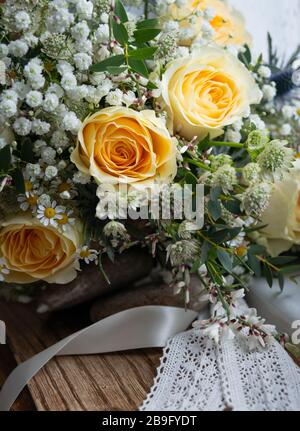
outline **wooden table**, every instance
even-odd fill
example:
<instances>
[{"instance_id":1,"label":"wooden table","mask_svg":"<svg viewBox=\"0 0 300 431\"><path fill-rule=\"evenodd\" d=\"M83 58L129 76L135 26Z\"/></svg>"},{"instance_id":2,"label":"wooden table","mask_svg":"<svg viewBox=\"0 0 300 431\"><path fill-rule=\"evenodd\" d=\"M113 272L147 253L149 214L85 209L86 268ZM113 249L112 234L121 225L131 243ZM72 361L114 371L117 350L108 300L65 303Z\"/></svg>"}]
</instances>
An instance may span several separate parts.
<instances>
[{"instance_id":1,"label":"wooden table","mask_svg":"<svg viewBox=\"0 0 300 431\"><path fill-rule=\"evenodd\" d=\"M18 411L30 410L49 411L57 410L62 411L94 410L103 411L136 410L145 398L153 383L153 379L162 353L161 349L151 349L115 354L71 357L59 357L52 360L34 377L13 406L13 410ZM67 311L54 314L50 316L37 315L31 306L0 301L0 320L5 321L7 328L7 346L0 345L0 387L9 373L15 366L70 334L90 324L88 316L89 304Z\"/></svg>"}]
</instances>

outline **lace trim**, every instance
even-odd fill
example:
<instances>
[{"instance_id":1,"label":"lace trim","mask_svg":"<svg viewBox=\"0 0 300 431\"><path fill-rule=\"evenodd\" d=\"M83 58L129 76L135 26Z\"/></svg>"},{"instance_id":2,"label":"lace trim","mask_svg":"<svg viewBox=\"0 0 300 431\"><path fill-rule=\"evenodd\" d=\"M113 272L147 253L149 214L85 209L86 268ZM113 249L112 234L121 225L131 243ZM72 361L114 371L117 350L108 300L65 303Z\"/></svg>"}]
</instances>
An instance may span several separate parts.
<instances>
[{"instance_id":1,"label":"lace trim","mask_svg":"<svg viewBox=\"0 0 300 431\"><path fill-rule=\"evenodd\" d=\"M300 370L285 351L278 343L274 343L269 349L255 352L248 352L239 339L224 342L219 346L199 332L193 330L178 335L171 340L166 347L151 391L140 410L147 411L168 411L172 410L181 411L212 411L235 410L260 411L275 411L300 410Z\"/></svg>"}]
</instances>

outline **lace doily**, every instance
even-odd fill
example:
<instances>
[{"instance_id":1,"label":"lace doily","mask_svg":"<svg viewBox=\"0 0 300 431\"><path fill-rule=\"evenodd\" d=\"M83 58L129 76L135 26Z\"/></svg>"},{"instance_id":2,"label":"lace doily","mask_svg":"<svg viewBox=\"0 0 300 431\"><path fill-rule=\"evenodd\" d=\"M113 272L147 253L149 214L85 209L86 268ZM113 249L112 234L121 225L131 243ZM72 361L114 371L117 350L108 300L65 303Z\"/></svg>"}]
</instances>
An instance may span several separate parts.
<instances>
[{"instance_id":1,"label":"lace doily","mask_svg":"<svg viewBox=\"0 0 300 431\"><path fill-rule=\"evenodd\" d=\"M215 411L231 410L242 411L300 411L300 369L295 364L279 343L275 343L269 348L263 351L251 352L246 351L238 339L223 342L218 346L211 340L197 331L192 330L175 336L166 347L152 390L140 410L147 411Z\"/></svg>"}]
</instances>

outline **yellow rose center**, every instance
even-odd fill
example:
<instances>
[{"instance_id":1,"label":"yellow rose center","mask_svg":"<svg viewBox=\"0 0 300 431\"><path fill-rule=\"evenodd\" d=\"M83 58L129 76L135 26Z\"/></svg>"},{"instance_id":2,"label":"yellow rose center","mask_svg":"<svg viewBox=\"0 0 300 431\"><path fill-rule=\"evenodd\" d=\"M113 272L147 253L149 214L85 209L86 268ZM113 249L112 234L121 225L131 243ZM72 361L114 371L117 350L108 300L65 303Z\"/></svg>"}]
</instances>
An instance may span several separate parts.
<instances>
[{"instance_id":1,"label":"yellow rose center","mask_svg":"<svg viewBox=\"0 0 300 431\"><path fill-rule=\"evenodd\" d=\"M61 183L58 187L58 192L61 193L66 192L64 191L69 191L71 187L69 183L65 182Z\"/></svg>"},{"instance_id":2,"label":"yellow rose center","mask_svg":"<svg viewBox=\"0 0 300 431\"><path fill-rule=\"evenodd\" d=\"M55 217L56 213L55 209L48 207L50 208L46 208L44 212L45 217L49 219L51 219Z\"/></svg>"},{"instance_id":3,"label":"yellow rose center","mask_svg":"<svg viewBox=\"0 0 300 431\"><path fill-rule=\"evenodd\" d=\"M186 74L183 80L181 92L182 107L190 120L196 124L205 121L205 124L212 127L216 126L228 116L235 105L237 97L237 89L233 80L225 73L212 68L193 72ZM172 86L172 80L170 85Z\"/></svg>"},{"instance_id":4,"label":"yellow rose center","mask_svg":"<svg viewBox=\"0 0 300 431\"><path fill-rule=\"evenodd\" d=\"M69 218L66 214L62 214L60 219L57 220L57 223L61 225L65 225L69 222Z\"/></svg>"}]
</instances>

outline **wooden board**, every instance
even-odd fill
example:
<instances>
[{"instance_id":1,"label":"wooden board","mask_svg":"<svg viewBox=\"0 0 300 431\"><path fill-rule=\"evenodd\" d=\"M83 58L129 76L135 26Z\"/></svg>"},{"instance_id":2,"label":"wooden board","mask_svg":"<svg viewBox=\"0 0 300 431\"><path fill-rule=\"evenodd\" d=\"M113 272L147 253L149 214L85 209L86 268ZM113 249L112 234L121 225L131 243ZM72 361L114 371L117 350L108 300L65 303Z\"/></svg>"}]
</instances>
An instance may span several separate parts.
<instances>
[{"instance_id":1,"label":"wooden board","mask_svg":"<svg viewBox=\"0 0 300 431\"><path fill-rule=\"evenodd\" d=\"M55 358L40 371L31 381L28 386L32 399L26 391L14 406L14 410L29 410L35 408L40 411L93 410L136 410L141 404L153 383L153 379L161 356L161 349L152 349L116 354ZM7 328L8 346L18 364L73 332L90 324L88 317L89 306L85 306L61 313L56 313L49 317L37 315L31 307L26 305L7 303L0 300L0 319L5 321ZM0 386L7 374L13 369L12 358L5 346L1 346L0 375Z\"/></svg>"}]
</instances>

